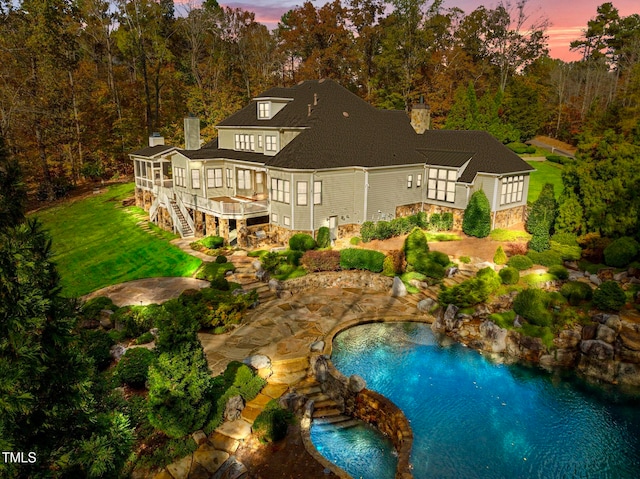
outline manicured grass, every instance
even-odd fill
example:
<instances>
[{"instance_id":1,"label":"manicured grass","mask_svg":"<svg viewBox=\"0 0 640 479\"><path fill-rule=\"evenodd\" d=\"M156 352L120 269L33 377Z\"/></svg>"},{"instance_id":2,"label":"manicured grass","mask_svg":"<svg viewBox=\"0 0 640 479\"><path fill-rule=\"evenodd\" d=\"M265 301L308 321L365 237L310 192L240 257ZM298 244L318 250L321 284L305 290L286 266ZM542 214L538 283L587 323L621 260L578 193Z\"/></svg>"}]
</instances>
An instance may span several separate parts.
<instances>
[{"instance_id":1,"label":"manicured grass","mask_svg":"<svg viewBox=\"0 0 640 479\"><path fill-rule=\"evenodd\" d=\"M131 197L134 187L133 183L112 186L107 192L38 212L38 216L53 238L54 259L60 272L63 295L71 297L79 296L109 285L142 278L176 276L191 276L201 263L199 259L192 257L163 239L144 231L136 224L140 219L140 209L133 207L122 208L121 199Z\"/></svg>"},{"instance_id":2,"label":"manicured grass","mask_svg":"<svg viewBox=\"0 0 640 479\"><path fill-rule=\"evenodd\" d=\"M490 233L490 238L495 241L508 241L529 240L531 239L531 235L525 231L519 230L493 229Z\"/></svg>"},{"instance_id":3,"label":"manicured grass","mask_svg":"<svg viewBox=\"0 0 640 479\"><path fill-rule=\"evenodd\" d=\"M527 200L530 202L535 201L538 197L543 187L546 183L550 183L554 185L554 193L557 200L563 190L563 186L561 176L563 167L561 165L547 161L541 162L536 161L526 162L537 170L531 172L530 177L528 196Z\"/></svg>"},{"instance_id":4,"label":"manicured grass","mask_svg":"<svg viewBox=\"0 0 640 479\"><path fill-rule=\"evenodd\" d=\"M454 241L458 241L462 239L459 235L452 233L436 233L425 231L425 234L428 242L437 242Z\"/></svg>"}]
</instances>

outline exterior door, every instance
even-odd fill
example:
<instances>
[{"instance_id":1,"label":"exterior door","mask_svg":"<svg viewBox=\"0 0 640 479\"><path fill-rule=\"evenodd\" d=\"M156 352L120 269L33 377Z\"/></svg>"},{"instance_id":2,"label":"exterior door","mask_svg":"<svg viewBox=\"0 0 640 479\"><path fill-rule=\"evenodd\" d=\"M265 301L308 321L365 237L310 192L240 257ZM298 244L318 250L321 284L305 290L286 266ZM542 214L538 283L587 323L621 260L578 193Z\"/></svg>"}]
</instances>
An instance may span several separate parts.
<instances>
[{"instance_id":1,"label":"exterior door","mask_svg":"<svg viewBox=\"0 0 640 479\"><path fill-rule=\"evenodd\" d=\"M331 216L329 219L330 238L333 243L337 238L338 228L338 217L336 216Z\"/></svg>"}]
</instances>

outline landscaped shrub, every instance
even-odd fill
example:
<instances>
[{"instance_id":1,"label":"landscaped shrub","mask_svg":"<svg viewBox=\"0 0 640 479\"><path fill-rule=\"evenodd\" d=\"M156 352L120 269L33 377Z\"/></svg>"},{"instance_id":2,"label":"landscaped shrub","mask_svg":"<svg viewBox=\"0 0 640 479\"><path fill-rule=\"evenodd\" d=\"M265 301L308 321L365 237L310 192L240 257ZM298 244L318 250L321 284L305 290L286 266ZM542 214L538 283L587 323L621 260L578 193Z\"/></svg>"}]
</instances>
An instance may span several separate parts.
<instances>
[{"instance_id":1,"label":"landscaped shrub","mask_svg":"<svg viewBox=\"0 0 640 479\"><path fill-rule=\"evenodd\" d=\"M393 236L393 231L390 223L386 221L378 221L376 225L375 238L381 240L385 240Z\"/></svg>"},{"instance_id":2,"label":"landscaped shrub","mask_svg":"<svg viewBox=\"0 0 640 479\"><path fill-rule=\"evenodd\" d=\"M362 242L362 240L360 237L356 236L351 238L350 239L350 244L356 246Z\"/></svg>"},{"instance_id":3,"label":"landscaped shrub","mask_svg":"<svg viewBox=\"0 0 640 479\"><path fill-rule=\"evenodd\" d=\"M513 151L518 154L532 154L536 152L536 148L527 144L519 142L512 142L505 145L505 146Z\"/></svg>"},{"instance_id":4,"label":"landscaped shrub","mask_svg":"<svg viewBox=\"0 0 640 479\"><path fill-rule=\"evenodd\" d=\"M453 213L449 212L446 212L442 214L442 230L445 231L449 231L453 229L453 225L454 219Z\"/></svg>"},{"instance_id":5,"label":"landscaped shrub","mask_svg":"<svg viewBox=\"0 0 640 479\"><path fill-rule=\"evenodd\" d=\"M385 256L383 253L373 250L349 248L340 251L340 267L344 270L352 269L367 270L378 273L382 271Z\"/></svg>"},{"instance_id":6,"label":"landscaped shrub","mask_svg":"<svg viewBox=\"0 0 640 479\"><path fill-rule=\"evenodd\" d=\"M464 213L462 228L465 234L476 237L483 238L489 235L491 227L491 211L489 202L484 192L480 190L474 193L471 197L468 205Z\"/></svg>"},{"instance_id":7,"label":"landscaped shrub","mask_svg":"<svg viewBox=\"0 0 640 479\"><path fill-rule=\"evenodd\" d=\"M528 244L528 248L536 252L542 252L548 250L550 247L550 236L548 232L544 233L545 232L538 234L534 234Z\"/></svg>"},{"instance_id":8,"label":"landscaped shrub","mask_svg":"<svg viewBox=\"0 0 640 479\"><path fill-rule=\"evenodd\" d=\"M148 370L154 359L154 353L145 348L141 347L127 350L118 363L116 369L115 374L120 383L128 385L135 388L143 388L148 378Z\"/></svg>"},{"instance_id":9,"label":"landscaped shrub","mask_svg":"<svg viewBox=\"0 0 640 479\"><path fill-rule=\"evenodd\" d=\"M526 255L527 251L528 251L527 244L522 242L512 242L506 244L505 252L510 256L522 255Z\"/></svg>"},{"instance_id":10,"label":"landscaped shrub","mask_svg":"<svg viewBox=\"0 0 640 479\"><path fill-rule=\"evenodd\" d=\"M269 252L263 256L262 255L261 262L262 268L269 273L273 273L277 268L284 260L282 256L276 252Z\"/></svg>"},{"instance_id":11,"label":"landscaped shrub","mask_svg":"<svg viewBox=\"0 0 640 479\"><path fill-rule=\"evenodd\" d=\"M107 332L100 330L83 330L81 336L82 344L82 349L85 355L93 359L95 365L98 370L105 370L111 363L112 357L111 359L110 349L114 342Z\"/></svg>"},{"instance_id":12,"label":"landscaped shrub","mask_svg":"<svg viewBox=\"0 0 640 479\"><path fill-rule=\"evenodd\" d=\"M155 337L151 332L148 332L144 333L136 339L135 344L138 345L147 344L153 341L154 341Z\"/></svg>"},{"instance_id":13,"label":"landscaped shrub","mask_svg":"<svg viewBox=\"0 0 640 479\"><path fill-rule=\"evenodd\" d=\"M471 260L469 256L461 256L459 259L460 262L464 264L468 264L472 261Z\"/></svg>"},{"instance_id":14,"label":"landscaped shrub","mask_svg":"<svg viewBox=\"0 0 640 479\"><path fill-rule=\"evenodd\" d=\"M429 248L426 237L423 231L418 228L414 228L405 240L404 247L404 251L406 260L409 265L413 265L419 256L424 255L429 252Z\"/></svg>"},{"instance_id":15,"label":"landscaped shrub","mask_svg":"<svg viewBox=\"0 0 640 479\"><path fill-rule=\"evenodd\" d=\"M309 272L329 271L338 271L340 267L340 252L336 250L316 251L306 251L300 260L300 264Z\"/></svg>"},{"instance_id":16,"label":"landscaped shrub","mask_svg":"<svg viewBox=\"0 0 640 479\"><path fill-rule=\"evenodd\" d=\"M537 199L532 205L530 209L526 224L526 230L533 235L528 247L539 252L544 251L549 248L550 233L557 215L558 204L555 198L553 185L547 182L542 189Z\"/></svg>"},{"instance_id":17,"label":"landscaped shrub","mask_svg":"<svg viewBox=\"0 0 640 479\"><path fill-rule=\"evenodd\" d=\"M622 267L626 267L635 257L638 254L639 246L638 242L634 239L630 237L622 237L615 240L604 249L604 262L609 266L621 268Z\"/></svg>"},{"instance_id":18,"label":"landscaped shrub","mask_svg":"<svg viewBox=\"0 0 640 479\"><path fill-rule=\"evenodd\" d=\"M560 292L569 302L573 306L577 306L581 301L586 300L591 300L593 292L589 284L577 281L570 281L561 286Z\"/></svg>"},{"instance_id":19,"label":"landscaped shrub","mask_svg":"<svg viewBox=\"0 0 640 479\"><path fill-rule=\"evenodd\" d=\"M440 279L444 278L445 272L444 267L440 264L430 259L428 255L423 255L418 257L416 261L411 266L412 271L415 271L423 274L428 277L435 279Z\"/></svg>"},{"instance_id":20,"label":"landscaped shrub","mask_svg":"<svg viewBox=\"0 0 640 479\"><path fill-rule=\"evenodd\" d=\"M602 263L604 257L603 253L606 248L612 241L608 238L604 238L599 235L599 233L589 233L578 237L578 243L583 249L582 253L583 257L593 263Z\"/></svg>"},{"instance_id":21,"label":"landscaped shrub","mask_svg":"<svg viewBox=\"0 0 640 479\"><path fill-rule=\"evenodd\" d=\"M445 253L438 251L429 251L431 252L427 253L427 258L436 263L444 267L448 266L450 262L450 260L449 256Z\"/></svg>"},{"instance_id":22,"label":"landscaped shrub","mask_svg":"<svg viewBox=\"0 0 640 479\"><path fill-rule=\"evenodd\" d=\"M405 216L403 217L398 217L391 220L390 225L392 233L392 236L399 236L410 232L413 227L413 225L409 218Z\"/></svg>"},{"instance_id":23,"label":"landscaped shrub","mask_svg":"<svg viewBox=\"0 0 640 479\"><path fill-rule=\"evenodd\" d=\"M503 284L511 285L518 283L519 279L519 272L517 269L510 267L506 267L500 270L499 275L501 279Z\"/></svg>"},{"instance_id":24,"label":"landscaped shrub","mask_svg":"<svg viewBox=\"0 0 640 479\"><path fill-rule=\"evenodd\" d=\"M231 361L227 366L223 374L225 385L227 391L232 388L236 389L231 391L232 395L240 394L246 401L250 401L256 397L266 384L266 381L259 376L247 365L236 361Z\"/></svg>"},{"instance_id":25,"label":"landscaped shrub","mask_svg":"<svg viewBox=\"0 0 640 479\"><path fill-rule=\"evenodd\" d=\"M224 238L217 236L208 236L199 240L198 242L208 249L216 249L221 247L224 243Z\"/></svg>"},{"instance_id":26,"label":"landscaped shrub","mask_svg":"<svg viewBox=\"0 0 640 479\"><path fill-rule=\"evenodd\" d=\"M556 233L551 237L551 241L553 242L572 247L579 247L578 241L576 235L572 233L560 232L561 233Z\"/></svg>"},{"instance_id":27,"label":"landscaped shrub","mask_svg":"<svg viewBox=\"0 0 640 479\"><path fill-rule=\"evenodd\" d=\"M526 319L532 324L537 326L548 327L553 323L553 317L551 313L548 309L550 303L550 299L544 291L536 288L529 288L518 293L513 303L513 308L515 312Z\"/></svg>"},{"instance_id":28,"label":"landscaped shrub","mask_svg":"<svg viewBox=\"0 0 640 479\"><path fill-rule=\"evenodd\" d=\"M441 215L438 213L433 213L429 221L429 228L433 230L440 231L441 229Z\"/></svg>"},{"instance_id":29,"label":"landscaped shrub","mask_svg":"<svg viewBox=\"0 0 640 479\"><path fill-rule=\"evenodd\" d=\"M316 238L318 248L327 248L331 245L330 230L328 227L324 226L319 228L317 235L317 240Z\"/></svg>"},{"instance_id":30,"label":"landscaped shrub","mask_svg":"<svg viewBox=\"0 0 640 479\"><path fill-rule=\"evenodd\" d=\"M216 263L219 264L223 264L228 262L228 260L226 256L222 255L218 255L215 260Z\"/></svg>"},{"instance_id":31,"label":"landscaped shrub","mask_svg":"<svg viewBox=\"0 0 640 479\"><path fill-rule=\"evenodd\" d=\"M564 197L563 202L559 205L558 212L554 226L555 230L559 232L574 234L578 234L585 229L584 211L580 201L574 194L570 194ZM565 189L565 193L567 193L567 189Z\"/></svg>"},{"instance_id":32,"label":"landscaped shrub","mask_svg":"<svg viewBox=\"0 0 640 479\"><path fill-rule=\"evenodd\" d=\"M508 259L507 265L521 271L531 268L533 264L532 260L527 256L519 255L515 255Z\"/></svg>"},{"instance_id":33,"label":"landscaped shrub","mask_svg":"<svg viewBox=\"0 0 640 479\"><path fill-rule=\"evenodd\" d=\"M158 329L158 335L156 341L156 350L160 352L173 351L185 342L190 343L197 343L197 332L200 328L200 324L195 312L197 308L191 306L195 304L202 304L202 290L192 293L187 294L183 293L179 298L170 300L164 303L162 314L159 315L156 322ZM203 315L204 311L198 311L199 315Z\"/></svg>"},{"instance_id":34,"label":"landscaped shrub","mask_svg":"<svg viewBox=\"0 0 640 479\"><path fill-rule=\"evenodd\" d=\"M298 266L299 266L300 262L300 260L304 254L304 252L299 250L290 250L286 252L286 262L291 265Z\"/></svg>"},{"instance_id":35,"label":"landscaped shrub","mask_svg":"<svg viewBox=\"0 0 640 479\"><path fill-rule=\"evenodd\" d=\"M92 320L98 319L102 310L110 310L115 312L118 308L112 301L111 299L107 297L102 296L91 299L82 305L81 309L81 313L84 318Z\"/></svg>"},{"instance_id":36,"label":"landscaped shrub","mask_svg":"<svg viewBox=\"0 0 640 479\"><path fill-rule=\"evenodd\" d=\"M394 276L403 273L405 265L404 254L403 250L389 250L383 264L383 273L387 276Z\"/></svg>"},{"instance_id":37,"label":"landscaped shrub","mask_svg":"<svg viewBox=\"0 0 640 479\"><path fill-rule=\"evenodd\" d=\"M276 442L283 439L287 435L288 426L294 422L294 418L293 413L280 407L276 400L271 400L266 407L257 417L252 426L253 431L261 442Z\"/></svg>"},{"instance_id":38,"label":"landscaped shrub","mask_svg":"<svg viewBox=\"0 0 640 479\"><path fill-rule=\"evenodd\" d=\"M302 251L302 252L315 249L317 245L316 241L310 235L303 233L297 233L292 236L289 241L289 246L291 250Z\"/></svg>"},{"instance_id":39,"label":"landscaped shrub","mask_svg":"<svg viewBox=\"0 0 640 479\"><path fill-rule=\"evenodd\" d=\"M531 251L527 252L527 257L535 264L536 264L548 267L555 265L562 265L563 261L559 253L549 250L543 252Z\"/></svg>"},{"instance_id":40,"label":"landscaped shrub","mask_svg":"<svg viewBox=\"0 0 640 479\"><path fill-rule=\"evenodd\" d=\"M229 291L230 289L230 285L227 279L223 277L216 277L210 281L210 287L221 291Z\"/></svg>"},{"instance_id":41,"label":"landscaped shrub","mask_svg":"<svg viewBox=\"0 0 640 479\"><path fill-rule=\"evenodd\" d=\"M580 259L582 254L582 249L577 245L568 245L561 243L557 242L552 239L550 243L550 250L560 255L563 260L568 261L576 261Z\"/></svg>"},{"instance_id":42,"label":"landscaped shrub","mask_svg":"<svg viewBox=\"0 0 640 479\"><path fill-rule=\"evenodd\" d=\"M366 243L374 239L376 234L376 228L375 224L371 221L366 221L362 223L360 230L360 234L362 241Z\"/></svg>"},{"instance_id":43,"label":"landscaped shrub","mask_svg":"<svg viewBox=\"0 0 640 479\"><path fill-rule=\"evenodd\" d=\"M552 162L560 164L564 164L566 159L566 157L558 155L551 154L546 156L546 160Z\"/></svg>"},{"instance_id":44,"label":"landscaped shrub","mask_svg":"<svg viewBox=\"0 0 640 479\"><path fill-rule=\"evenodd\" d=\"M421 211L409 217L412 224L413 224L419 228L423 229L427 228L429 224L426 212L422 211Z\"/></svg>"},{"instance_id":45,"label":"landscaped shrub","mask_svg":"<svg viewBox=\"0 0 640 479\"><path fill-rule=\"evenodd\" d=\"M154 364L149 368L149 419L152 425L172 438L182 437L203 427L212 411L212 381L203 350L199 343L182 343L174 351L162 353Z\"/></svg>"},{"instance_id":46,"label":"landscaped shrub","mask_svg":"<svg viewBox=\"0 0 640 479\"><path fill-rule=\"evenodd\" d=\"M223 263L213 262L204 262L201 267L196 274L196 278L211 281L215 279L221 278L225 278L227 271L235 271L235 266L230 262Z\"/></svg>"},{"instance_id":47,"label":"landscaped shrub","mask_svg":"<svg viewBox=\"0 0 640 479\"><path fill-rule=\"evenodd\" d=\"M484 268L478 272L475 278L471 278L451 287L443 287L438 296L438 301L443 305L454 304L459 307L468 307L486 301L489 297L501 284L501 280L497 273L490 268Z\"/></svg>"},{"instance_id":48,"label":"landscaped shrub","mask_svg":"<svg viewBox=\"0 0 640 479\"><path fill-rule=\"evenodd\" d=\"M135 338L152 328L156 319L161 315L162 309L162 305L152 304L144 306L128 306L118 309L110 318L118 328L121 328L122 332L125 337Z\"/></svg>"},{"instance_id":49,"label":"landscaped shrub","mask_svg":"<svg viewBox=\"0 0 640 479\"><path fill-rule=\"evenodd\" d=\"M618 311L626 304L626 295L618 283L614 281L606 281L597 287L593 294L593 303L598 309L603 310Z\"/></svg>"},{"instance_id":50,"label":"landscaped shrub","mask_svg":"<svg viewBox=\"0 0 640 479\"><path fill-rule=\"evenodd\" d=\"M506 264L507 260L507 257L501 245L499 245L495 253L493 258L493 262L498 265L502 265Z\"/></svg>"},{"instance_id":51,"label":"landscaped shrub","mask_svg":"<svg viewBox=\"0 0 640 479\"><path fill-rule=\"evenodd\" d=\"M548 272L554 276L559 280L567 280L569 276L568 270L563 266L561 265L553 265L548 268Z\"/></svg>"}]
</instances>

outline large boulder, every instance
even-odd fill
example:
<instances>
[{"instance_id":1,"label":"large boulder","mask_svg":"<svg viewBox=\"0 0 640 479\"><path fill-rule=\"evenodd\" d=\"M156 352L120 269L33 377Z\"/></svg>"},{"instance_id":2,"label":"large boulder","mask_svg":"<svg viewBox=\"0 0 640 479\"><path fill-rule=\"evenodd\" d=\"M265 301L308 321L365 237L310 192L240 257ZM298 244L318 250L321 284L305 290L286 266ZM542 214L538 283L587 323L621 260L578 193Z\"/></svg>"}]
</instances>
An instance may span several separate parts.
<instances>
[{"instance_id":1,"label":"large boulder","mask_svg":"<svg viewBox=\"0 0 640 479\"><path fill-rule=\"evenodd\" d=\"M431 298L427 298L422 300L417 303L417 310L423 313L429 313L437 304L435 300Z\"/></svg>"},{"instance_id":2,"label":"large boulder","mask_svg":"<svg viewBox=\"0 0 640 479\"><path fill-rule=\"evenodd\" d=\"M296 414L300 412L304 407L308 399L307 397L301 394L294 392L289 393L285 394L278 399L279 406L292 412Z\"/></svg>"},{"instance_id":3,"label":"large boulder","mask_svg":"<svg viewBox=\"0 0 640 479\"><path fill-rule=\"evenodd\" d=\"M557 348L562 349L576 349L582 339L581 335L578 331L572 330L562 330L559 334L554 340L554 344Z\"/></svg>"},{"instance_id":4,"label":"large boulder","mask_svg":"<svg viewBox=\"0 0 640 479\"><path fill-rule=\"evenodd\" d=\"M124 345L120 344L116 344L110 347L110 354L111 356L116 362L120 360L121 358L125 353L127 349Z\"/></svg>"},{"instance_id":5,"label":"large boulder","mask_svg":"<svg viewBox=\"0 0 640 479\"><path fill-rule=\"evenodd\" d=\"M495 353L499 353L506 350L506 346L507 330L502 328L501 328L491 321L484 321L480 326L480 333L485 344L485 348Z\"/></svg>"},{"instance_id":6,"label":"large boulder","mask_svg":"<svg viewBox=\"0 0 640 479\"><path fill-rule=\"evenodd\" d=\"M225 420L230 421L234 421L241 418L241 415L245 405L244 399L239 394L230 398L227 402L224 412L224 416Z\"/></svg>"},{"instance_id":7,"label":"large boulder","mask_svg":"<svg viewBox=\"0 0 640 479\"><path fill-rule=\"evenodd\" d=\"M603 324L599 324L596 336L596 340L601 340L612 345L616 338L616 333L614 330Z\"/></svg>"},{"instance_id":8,"label":"large boulder","mask_svg":"<svg viewBox=\"0 0 640 479\"><path fill-rule=\"evenodd\" d=\"M443 321L445 329L448 332L453 331L459 328L462 323L462 319L458 318L457 315L459 308L453 304L449 304L446 309L443 316Z\"/></svg>"},{"instance_id":9,"label":"large boulder","mask_svg":"<svg viewBox=\"0 0 640 479\"><path fill-rule=\"evenodd\" d=\"M617 379L618 383L627 385L636 386L640 386L640 364L621 363L618 364Z\"/></svg>"},{"instance_id":10,"label":"large boulder","mask_svg":"<svg viewBox=\"0 0 640 479\"><path fill-rule=\"evenodd\" d=\"M271 365L271 360L267 356L260 354L255 354L257 355L250 356L244 359L243 363L250 366L256 370L269 368Z\"/></svg>"},{"instance_id":11,"label":"large boulder","mask_svg":"<svg viewBox=\"0 0 640 479\"><path fill-rule=\"evenodd\" d=\"M615 362L611 360L601 360L596 357L581 355L579 360L578 371L588 377L611 383L615 380L617 372L617 367ZM601 343L610 346L605 343Z\"/></svg>"},{"instance_id":12,"label":"large boulder","mask_svg":"<svg viewBox=\"0 0 640 479\"><path fill-rule=\"evenodd\" d=\"M580 349L583 354L590 357L601 361L612 360L614 356L614 349L612 345L605 342L601 340L586 340L581 341L580 345Z\"/></svg>"},{"instance_id":13,"label":"large boulder","mask_svg":"<svg viewBox=\"0 0 640 479\"><path fill-rule=\"evenodd\" d=\"M391 289L391 296L394 297L402 297L407 295L408 293L406 287L402 281L399 277L395 276L393 279L393 283Z\"/></svg>"},{"instance_id":14,"label":"large boulder","mask_svg":"<svg viewBox=\"0 0 640 479\"><path fill-rule=\"evenodd\" d=\"M366 386L366 382L361 376L357 375L352 375L349 377L349 381L348 386L350 391L354 393L358 393L363 390Z\"/></svg>"},{"instance_id":15,"label":"large boulder","mask_svg":"<svg viewBox=\"0 0 640 479\"><path fill-rule=\"evenodd\" d=\"M620 338L623 345L628 349L635 351L640 351L640 324L634 323L627 321L622 321L621 323Z\"/></svg>"}]
</instances>

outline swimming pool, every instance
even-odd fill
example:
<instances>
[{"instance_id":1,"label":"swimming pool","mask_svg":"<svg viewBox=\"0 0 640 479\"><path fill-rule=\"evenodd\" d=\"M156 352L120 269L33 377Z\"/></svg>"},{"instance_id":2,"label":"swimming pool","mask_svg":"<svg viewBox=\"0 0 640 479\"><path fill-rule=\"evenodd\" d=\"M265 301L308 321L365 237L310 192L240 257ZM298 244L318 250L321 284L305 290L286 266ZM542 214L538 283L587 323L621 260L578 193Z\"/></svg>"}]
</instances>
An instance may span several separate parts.
<instances>
[{"instance_id":1,"label":"swimming pool","mask_svg":"<svg viewBox=\"0 0 640 479\"><path fill-rule=\"evenodd\" d=\"M339 334L334 340L332 360L337 369L347 376L356 373L367 380L367 387L386 396L401 408L410 421L414 434L412 462L416 479L435 477L492 478L540 477L635 478L640 476L640 401L636 398L592 387L574 378L561 379L533 368L493 363L477 352L458 344L441 344L427 325L418 323L372 323L351 328ZM345 445L351 443L362 444L358 430L347 430L334 440L322 444L321 453L356 477L381 479L394 476L385 470L361 471L353 469L350 464L360 462ZM330 427L320 431L313 427L312 439L316 445L321 443L323 434L331 434ZM375 449L366 453L375 455Z\"/></svg>"}]
</instances>

